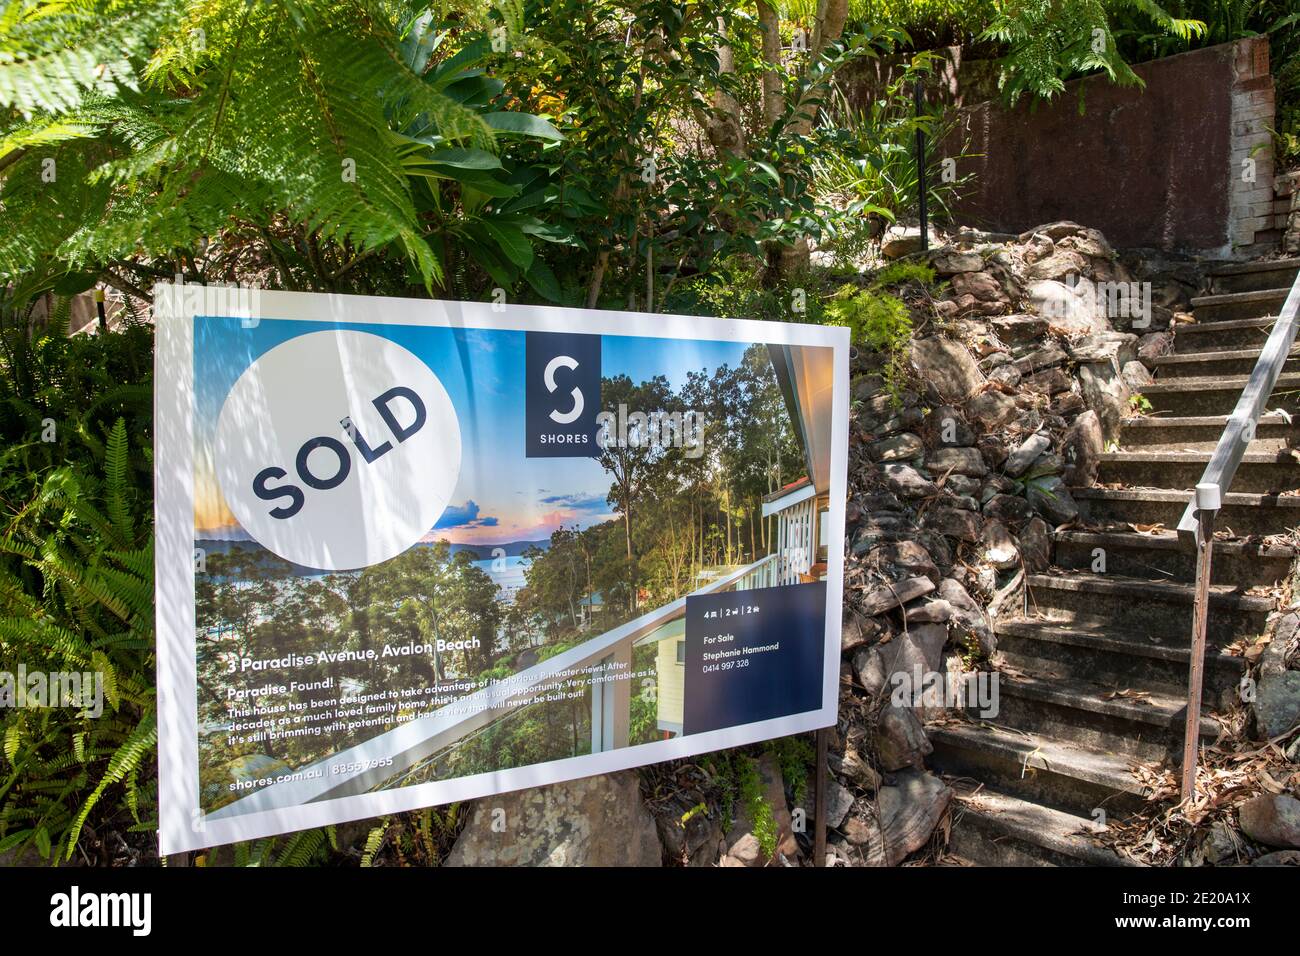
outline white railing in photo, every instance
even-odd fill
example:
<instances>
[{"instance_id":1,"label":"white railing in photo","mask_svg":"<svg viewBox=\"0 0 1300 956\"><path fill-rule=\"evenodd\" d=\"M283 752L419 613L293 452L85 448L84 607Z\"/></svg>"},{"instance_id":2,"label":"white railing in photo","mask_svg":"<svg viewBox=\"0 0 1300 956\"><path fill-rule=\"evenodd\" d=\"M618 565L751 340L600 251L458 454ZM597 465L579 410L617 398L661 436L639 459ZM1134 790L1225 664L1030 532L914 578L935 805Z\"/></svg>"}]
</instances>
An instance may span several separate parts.
<instances>
[{"instance_id":1,"label":"white railing in photo","mask_svg":"<svg viewBox=\"0 0 1300 956\"><path fill-rule=\"evenodd\" d=\"M778 512L777 552L781 557L778 580L780 584L796 584L811 570L814 522L816 515L816 499L811 497Z\"/></svg>"},{"instance_id":2,"label":"white railing in photo","mask_svg":"<svg viewBox=\"0 0 1300 956\"><path fill-rule=\"evenodd\" d=\"M522 696L535 695L587 669L591 669L592 753L628 745L632 680L614 676L632 671L633 648L683 633L687 597L732 590L749 590L782 584L776 553L741 568L728 571L695 591L503 680L490 685L432 713L410 721L296 771L303 774L320 770L319 776L276 783L206 815L215 820L256 812L277 810L317 801L358 795L380 787L491 724L519 711L512 703ZM330 766L370 767L347 775L330 773ZM600 680L602 670L607 670L612 679Z\"/></svg>"}]
</instances>

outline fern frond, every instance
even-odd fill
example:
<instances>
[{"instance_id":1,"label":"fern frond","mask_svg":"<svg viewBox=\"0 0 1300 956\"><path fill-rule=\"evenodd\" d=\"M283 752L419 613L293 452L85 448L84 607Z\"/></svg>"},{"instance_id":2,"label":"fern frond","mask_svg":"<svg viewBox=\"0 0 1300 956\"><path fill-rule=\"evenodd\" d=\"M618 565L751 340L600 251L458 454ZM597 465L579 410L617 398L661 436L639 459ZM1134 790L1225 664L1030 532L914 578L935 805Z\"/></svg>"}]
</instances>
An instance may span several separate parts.
<instances>
[{"instance_id":1,"label":"fern frond","mask_svg":"<svg viewBox=\"0 0 1300 956\"><path fill-rule=\"evenodd\" d=\"M128 447L125 419L117 418L105 447L105 459L107 490L106 508L109 520L116 531L118 540L127 543L132 539L133 531L130 508L126 498L127 491Z\"/></svg>"},{"instance_id":2,"label":"fern frond","mask_svg":"<svg viewBox=\"0 0 1300 956\"><path fill-rule=\"evenodd\" d=\"M135 61L143 61L154 34L167 19L170 5L164 2L144 2L127 9L113 10L109 4L96 4L86 10L59 4L44 4L40 13L17 25L0 48L0 106L17 109L27 119L39 113L58 115L77 109L91 92L106 96L116 96L121 89L138 89Z\"/></svg>"},{"instance_id":3,"label":"fern frond","mask_svg":"<svg viewBox=\"0 0 1300 956\"><path fill-rule=\"evenodd\" d=\"M367 836L363 851L360 865L364 868L372 867L375 856L382 845L390 823L389 817L381 818L379 825L371 830Z\"/></svg>"},{"instance_id":4,"label":"fern frond","mask_svg":"<svg viewBox=\"0 0 1300 956\"><path fill-rule=\"evenodd\" d=\"M279 867L301 867L309 865L326 844L327 836L324 829L319 828L294 833L289 839L285 847L275 859L275 865Z\"/></svg>"},{"instance_id":5,"label":"fern frond","mask_svg":"<svg viewBox=\"0 0 1300 956\"><path fill-rule=\"evenodd\" d=\"M93 791L81 807L68 831L66 846L66 859L71 859L83 825L97 803L109 786L120 782L132 771L138 768L156 745L157 737L155 717L151 714L138 724L131 736L115 751L103 775Z\"/></svg>"}]
</instances>

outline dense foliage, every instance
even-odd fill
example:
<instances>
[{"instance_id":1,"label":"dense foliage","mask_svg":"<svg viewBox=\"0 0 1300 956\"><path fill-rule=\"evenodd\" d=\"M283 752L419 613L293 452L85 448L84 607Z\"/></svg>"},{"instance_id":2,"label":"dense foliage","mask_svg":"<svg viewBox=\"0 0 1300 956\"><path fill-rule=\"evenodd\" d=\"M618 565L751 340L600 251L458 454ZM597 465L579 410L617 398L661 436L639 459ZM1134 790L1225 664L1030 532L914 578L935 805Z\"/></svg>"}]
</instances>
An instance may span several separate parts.
<instances>
[{"instance_id":1,"label":"dense foliage","mask_svg":"<svg viewBox=\"0 0 1300 956\"><path fill-rule=\"evenodd\" d=\"M103 673L104 713L94 717L84 709L6 709L3 716L3 770L0 774L0 850L29 845L48 860L69 859L78 849L87 862L106 863L132 855L119 835L155 829L152 502L151 438L151 345L149 331L135 326L121 333L95 338L7 336L0 377L0 498L3 509L0 548L0 668L13 673L21 662L29 672Z\"/></svg>"}]
</instances>

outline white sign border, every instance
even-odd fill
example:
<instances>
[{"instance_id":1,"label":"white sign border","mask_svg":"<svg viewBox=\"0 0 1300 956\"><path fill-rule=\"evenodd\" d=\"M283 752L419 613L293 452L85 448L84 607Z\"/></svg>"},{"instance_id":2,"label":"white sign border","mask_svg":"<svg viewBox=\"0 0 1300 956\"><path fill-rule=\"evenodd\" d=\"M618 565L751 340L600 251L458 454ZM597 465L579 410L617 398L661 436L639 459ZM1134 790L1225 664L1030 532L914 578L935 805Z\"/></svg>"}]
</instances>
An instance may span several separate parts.
<instances>
[{"instance_id":1,"label":"white sign border","mask_svg":"<svg viewBox=\"0 0 1300 956\"><path fill-rule=\"evenodd\" d=\"M849 378L849 329L815 325L556 307L259 290L257 313L265 319L517 331L571 332L619 336L831 347L834 354L826 624L822 708L797 715L521 767L214 820L206 819L200 808L195 626L194 497L194 319L203 313L193 310L189 297L163 283L155 289L155 303L169 301L174 307L155 311L155 541L160 852L164 855L476 798L641 766L831 726L837 719L847 477Z\"/></svg>"}]
</instances>

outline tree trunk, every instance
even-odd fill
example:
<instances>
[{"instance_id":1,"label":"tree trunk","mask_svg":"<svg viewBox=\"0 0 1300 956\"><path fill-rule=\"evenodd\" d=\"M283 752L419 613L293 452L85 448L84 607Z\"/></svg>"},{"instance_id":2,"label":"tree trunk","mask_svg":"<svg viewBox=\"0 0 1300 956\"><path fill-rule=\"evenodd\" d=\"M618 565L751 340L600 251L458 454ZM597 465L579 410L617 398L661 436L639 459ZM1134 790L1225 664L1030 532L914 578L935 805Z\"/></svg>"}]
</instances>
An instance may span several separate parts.
<instances>
[{"instance_id":1,"label":"tree trunk","mask_svg":"<svg viewBox=\"0 0 1300 956\"><path fill-rule=\"evenodd\" d=\"M769 65L762 75L762 99L764 122L769 128L780 119L785 109L783 86L783 77L780 70L781 54L780 22L776 9L765 0L757 0L757 8L760 27L763 59Z\"/></svg>"},{"instance_id":2,"label":"tree trunk","mask_svg":"<svg viewBox=\"0 0 1300 956\"><path fill-rule=\"evenodd\" d=\"M729 93L721 88L713 93L712 102L714 114L708 117L703 125L711 145L720 153L741 154L745 149L745 140L739 104ZM717 47L720 74L733 75L735 71L734 53L729 43L724 42ZM719 17L718 22L719 33L725 37L725 22Z\"/></svg>"},{"instance_id":3,"label":"tree trunk","mask_svg":"<svg viewBox=\"0 0 1300 956\"><path fill-rule=\"evenodd\" d=\"M624 504L625 525L626 548L629 565L628 571L629 575L631 609L635 611L637 607L636 577L634 570L634 562L630 520L630 501Z\"/></svg>"},{"instance_id":4,"label":"tree trunk","mask_svg":"<svg viewBox=\"0 0 1300 956\"><path fill-rule=\"evenodd\" d=\"M848 9L848 0L819 0L812 40L813 55L820 56L827 46L841 37L847 19Z\"/></svg>"},{"instance_id":5,"label":"tree trunk","mask_svg":"<svg viewBox=\"0 0 1300 956\"><path fill-rule=\"evenodd\" d=\"M819 0L810 49L810 62L814 62L822 56L828 46L840 39L843 33L848 11L848 0ZM818 106L814 104L803 110L793 124L796 131L802 134L810 132L817 116Z\"/></svg>"},{"instance_id":6,"label":"tree trunk","mask_svg":"<svg viewBox=\"0 0 1300 956\"><path fill-rule=\"evenodd\" d=\"M809 63L816 62L830 44L841 38L847 18L849 0L819 0L809 52ZM810 263L810 244L806 237L801 237L791 245L781 247L775 263L779 275L788 276L807 269ZM800 115L793 119L791 128L802 136L810 133L816 120L818 109L816 103L798 111ZM764 76L764 107L766 118L768 106L768 77L773 74L769 70ZM775 14L766 3L758 2L760 22L764 22L764 10L766 7L775 20ZM768 36L766 31L763 40L765 61L773 62L768 53ZM779 33L777 39L777 51L779 56Z\"/></svg>"},{"instance_id":7,"label":"tree trunk","mask_svg":"<svg viewBox=\"0 0 1300 956\"><path fill-rule=\"evenodd\" d=\"M609 257L609 248L604 248L598 254L589 283L586 302L587 309L594 309L599 299L608 267ZM623 145L624 151L624 168L620 175L613 196L613 207L617 205L629 192L628 167L634 163L637 146L634 131L629 131L629 136ZM646 48L643 44L633 104L633 113L640 109L643 95ZM631 34L629 30L627 44L631 44Z\"/></svg>"}]
</instances>

